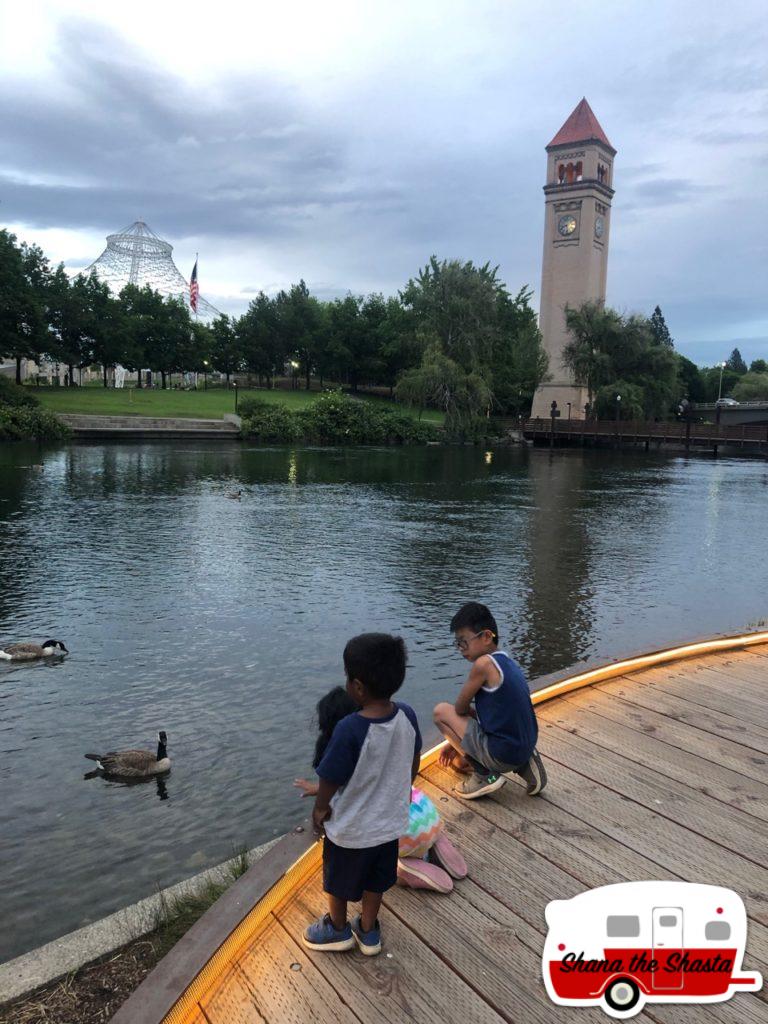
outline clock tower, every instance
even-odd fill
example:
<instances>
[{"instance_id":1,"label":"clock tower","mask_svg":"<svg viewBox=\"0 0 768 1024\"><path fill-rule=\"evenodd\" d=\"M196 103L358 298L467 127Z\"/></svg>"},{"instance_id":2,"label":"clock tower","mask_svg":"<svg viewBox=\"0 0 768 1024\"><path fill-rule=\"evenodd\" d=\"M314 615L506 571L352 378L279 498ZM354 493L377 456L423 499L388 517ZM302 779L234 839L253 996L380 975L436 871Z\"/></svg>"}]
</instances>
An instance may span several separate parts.
<instances>
[{"instance_id":1,"label":"clock tower","mask_svg":"<svg viewBox=\"0 0 768 1024\"><path fill-rule=\"evenodd\" d=\"M564 419L570 413L572 419L584 419L587 399L587 388L575 384L570 370L562 362L562 352L570 338L565 325L565 306L576 307L589 300L605 301L614 158L616 153L586 100L582 99L547 147L547 175L545 187L545 218L541 297L539 322L544 348L549 358L549 380L536 390L531 413L532 417L549 418L554 400Z\"/></svg>"}]
</instances>

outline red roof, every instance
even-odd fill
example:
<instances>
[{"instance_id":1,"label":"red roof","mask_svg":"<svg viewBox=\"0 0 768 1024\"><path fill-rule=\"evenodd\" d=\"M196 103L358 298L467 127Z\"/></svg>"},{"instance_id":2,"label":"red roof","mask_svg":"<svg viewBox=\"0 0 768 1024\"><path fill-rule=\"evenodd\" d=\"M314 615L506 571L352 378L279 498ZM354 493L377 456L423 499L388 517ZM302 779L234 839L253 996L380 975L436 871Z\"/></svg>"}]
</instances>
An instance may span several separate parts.
<instances>
[{"instance_id":1,"label":"red roof","mask_svg":"<svg viewBox=\"0 0 768 1024\"><path fill-rule=\"evenodd\" d=\"M615 152L587 101L584 97L576 107L547 147L563 145L570 145L595 140L602 142Z\"/></svg>"}]
</instances>

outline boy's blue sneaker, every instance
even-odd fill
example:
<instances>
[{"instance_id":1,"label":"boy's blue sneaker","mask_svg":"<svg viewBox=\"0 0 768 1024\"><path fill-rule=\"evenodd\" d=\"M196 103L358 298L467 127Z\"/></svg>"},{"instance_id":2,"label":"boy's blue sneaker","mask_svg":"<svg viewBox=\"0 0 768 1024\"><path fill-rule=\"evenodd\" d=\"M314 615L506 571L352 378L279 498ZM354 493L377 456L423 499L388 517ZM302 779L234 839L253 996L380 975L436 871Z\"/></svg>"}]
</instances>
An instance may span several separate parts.
<instances>
[{"instance_id":1,"label":"boy's blue sneaker","mask_svg":"<svg viewBox=\"0 0 768 1024\"><path fill-rule=\"evenodd\" d=\"M374 928L367 932L362 931L361 918L360 914L352 920L351 929L358 946L363 954L367 956L371 956L380 953L381 949L381 943L380 926L378 920L375 923Z\"/></svg>"},{"instance_id":2,"label":"boy's blue sneaker","mask_svg":"<svg viewBox=\"0 0 768 1024\"><path fill-rule=\"evenodd\" d=\"M329 914L325 915L307 927L302 936L302 943L309 949L320 951L345 951L354 947L355 942L350 925L347 921L343 929L337 930L333 924Z\"/></svg>"}]
</instances>

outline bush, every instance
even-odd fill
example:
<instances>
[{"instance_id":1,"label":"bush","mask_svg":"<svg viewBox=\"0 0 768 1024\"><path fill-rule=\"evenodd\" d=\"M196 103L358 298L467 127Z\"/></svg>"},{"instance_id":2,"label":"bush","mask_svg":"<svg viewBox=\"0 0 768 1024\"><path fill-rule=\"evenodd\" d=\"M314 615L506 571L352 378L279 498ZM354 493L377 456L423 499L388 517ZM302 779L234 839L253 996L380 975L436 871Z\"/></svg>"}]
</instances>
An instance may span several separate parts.
<instances>
[{"instance_id":1,"label":"bush","mask_svg":"<svg viewBox=\"0 0 768 1024\"><path fill-rule=\"evenodd\" d=\"M10 379L4 376L0 375L0 407L6 406L18 408L21 407L33 408L38 406L38 400L28 389L18 385Z\"/></svg>"},{"instance_id":2,"label":"bush","mask_svg":"<svg viewBox=\"0 0 768 1024\"><path fill-rule=\"evenodd\" d=\"M419 422L404 414L387 408L381 408L369 402L348 397L339 392L328 392L319 397L312 406L297 412L292 412L284 406L265 403L258 398L248 397L241 402L243 436L257 440L289 443L300 439L314 443L348 445L423 444L440 436L439 429L432 424Z\"/></svg>"},{"instance_id":3,"label":"bush","mask_svg":"<svg viewBox=\"0 0 768 1024\"><path fill-rule=\"evenodd\" d=\"M54 441L67 439L70 435L69 429L50 411L25 405L15 406L0 404L0 440L21 440Z\"/></svg>"},{"instance_id":4,"label":"bush","mask_svg":"<svg viewBox=\"0 0 768 1024\"><path fill-rule=\"evenodd\" d=\"M249 397L242 400L240 404L243 436L257 440L270 442L287 443L297 440L300 434L300 425L296 416L284 405L267 403L257 398Z\"/></svg>"}]
</instances>

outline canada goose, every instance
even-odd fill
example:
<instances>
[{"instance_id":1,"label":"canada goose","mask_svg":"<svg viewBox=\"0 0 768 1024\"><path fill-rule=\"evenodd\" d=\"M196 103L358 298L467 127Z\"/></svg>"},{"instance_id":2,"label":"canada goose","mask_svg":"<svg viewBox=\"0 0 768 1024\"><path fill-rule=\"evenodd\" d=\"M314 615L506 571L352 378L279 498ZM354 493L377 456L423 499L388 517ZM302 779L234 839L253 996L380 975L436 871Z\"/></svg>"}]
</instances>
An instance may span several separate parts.
<instances>
[{"instance_id":1,"label":"canada goose","mask_svg":"<svg viewBox=\"0 0 768 1024\"><path fill-rule=\"evenodd\" d=\"M7 645L0 649L0 660L15 661L26 661L70 653L63 642L53 639L48 639L42 645L29 642L25 642Z\"/></svg>"},{"instance_id":2,"label":"canada goose","mask_svg":"<svg viewBox=\"0 0 768 1024\"><path fill-rule=\"evenodd\" d=\"M242 490L239 490L235 492L228 492L226 495L227 498L235 500L240 500L242 496Z\"/></svg>"},{"instance_id":3,"label":"canada goose","mask_svg":"<svg viewBox=\"0 0 768 1024\"><path fill-rule=\"evenodd\" d=\"M170 769L171 763L166 750L167 736L165 731L159 731L157 752L154 756L150 751L135 749L108 752L104 754L87 753L83 756L96 762L98 768L108 775L129 778L145 777L160 774Z\"/></svg>"}]
</instances>

